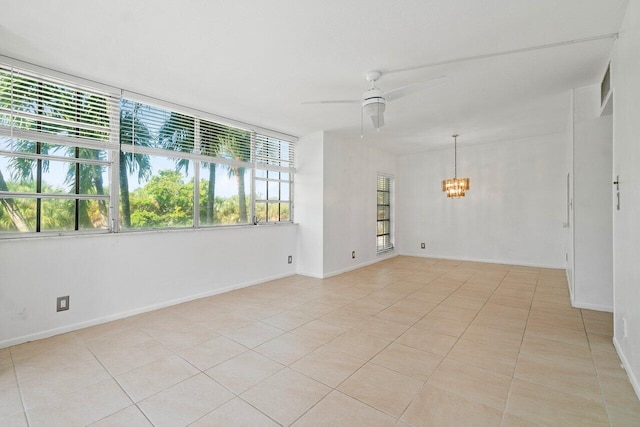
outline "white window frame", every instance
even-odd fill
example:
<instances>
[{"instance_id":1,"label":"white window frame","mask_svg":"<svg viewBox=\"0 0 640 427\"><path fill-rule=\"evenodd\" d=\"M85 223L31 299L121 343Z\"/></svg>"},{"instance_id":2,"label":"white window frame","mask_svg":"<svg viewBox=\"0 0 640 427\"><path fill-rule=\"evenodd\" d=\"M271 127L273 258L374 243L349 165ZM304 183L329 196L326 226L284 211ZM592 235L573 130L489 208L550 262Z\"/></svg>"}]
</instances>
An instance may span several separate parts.
<instances>
[{"instance_id":1,"label":"white window frame","mask_svg":"<svg viewBox=\"0 0 640 427\"><path fill-rule=\"evenodd\" d=\"M38 158L86 164L98 164L109 168L108 179L109 195L99 196L66 193L62 194L22 193L0 194L6 198L35 198L98 199L109 201L109 227L105 230L82 230L68 231L1 233L0 238L30 237L48 235L76 235L100 232L100 233L148 230L166 230L172 227L165 227L145 229L120 229L119 209L120 205L119 176L120 151L191 160L194 166L194 209L193 228L209 228L227 226L227 224L208 224L202 227L199 223L199 183L200 167L202 162L244 167L250 175L250 187L247 195L250 199L250 217L248 223L240 226L256 224L255 215L255 173L257 169L275 170L290 173L290 186L289 203L290 208L289 219L281 222L293 223L293 203L295 169L293 158L297 137L251 125L246 123L160 100L154 98L120 89L5 57L0 55L0 63L30 73L40 74L45 78L55 79L92 90L102 92L116 99L117 108L109 108L109 141L102 144L90 143L88 148L99 148L107 151L108 160L100 161L44 155L34 155ZM194 152L184 152L120 144L120 100L127 99L195 117L194 138ZM205 120L245 130L251 133L252 143L251 161L247 162L226 158L209 156L200 154L199 122ZM258 161L253 151L255 134L277 139L289 144L292 151L290 163L285 167L274 164L263 164L264 158ZM41 141L72 146L84 146L80 143L62 142L60 136L53 134L38 136ZM0 126L0 135L10 134L14 137L22 138L20 129L10 129ZM0 154L23 157L33 157L33 154L9 151Z\"/></svg>"}]
</instances>

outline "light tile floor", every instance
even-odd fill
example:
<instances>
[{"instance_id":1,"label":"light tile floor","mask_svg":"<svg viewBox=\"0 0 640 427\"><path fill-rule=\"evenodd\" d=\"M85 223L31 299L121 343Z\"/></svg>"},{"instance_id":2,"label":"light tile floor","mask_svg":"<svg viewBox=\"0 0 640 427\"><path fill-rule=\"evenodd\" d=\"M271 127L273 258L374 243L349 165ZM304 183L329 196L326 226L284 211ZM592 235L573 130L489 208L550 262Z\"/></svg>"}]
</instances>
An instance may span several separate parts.
<instances>
[{"instance_id":1,"label":"light tile floor","mask_svg":"<svg viewBox=\"0 0 640 427\"><path fill-rule=\"evenodd\" d=\"M558 270L404 257L399 257L324 280L295 276L61 335L0 350L0 426L186 426L283 426L497 426L574 425L621 426L640 425L640 405L612 345L612 314L571 308L564 271Z\"/></svg>"}]
</instances>

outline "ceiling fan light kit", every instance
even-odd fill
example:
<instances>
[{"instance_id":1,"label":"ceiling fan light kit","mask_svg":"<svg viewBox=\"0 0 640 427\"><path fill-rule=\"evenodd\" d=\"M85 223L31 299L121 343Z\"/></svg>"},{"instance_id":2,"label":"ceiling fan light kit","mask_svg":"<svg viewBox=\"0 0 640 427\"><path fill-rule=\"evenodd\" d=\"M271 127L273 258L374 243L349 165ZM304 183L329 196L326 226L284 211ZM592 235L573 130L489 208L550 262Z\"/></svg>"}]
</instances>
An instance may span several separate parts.
<instances>
[{"instance_id":1,"label":"ceiling fan light kit","mask_svg":"<svg viewBox=\"0 0 640 427\"><path fill-rule=\"evenodd\" d=\"M464 197L466 191L470 189L470 178L457 178L457 140L458 134L453 134L454 140L454 177L451 179L446 179L442 181L442 191L445 192L448 198L457 198Z\"/></svg>"}]
</instances>

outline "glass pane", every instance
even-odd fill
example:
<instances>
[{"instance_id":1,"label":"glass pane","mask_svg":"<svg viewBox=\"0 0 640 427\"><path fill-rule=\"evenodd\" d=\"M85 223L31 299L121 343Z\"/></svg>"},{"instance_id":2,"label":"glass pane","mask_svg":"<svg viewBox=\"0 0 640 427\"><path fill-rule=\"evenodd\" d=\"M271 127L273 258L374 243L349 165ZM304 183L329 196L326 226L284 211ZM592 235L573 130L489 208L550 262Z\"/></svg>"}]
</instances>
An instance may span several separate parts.
<instances>
[{"instance_id":1,"label":"glass pane","mask_svg":"<svg viewBox=\"0 0 640 427\"><path fill-rule=\"evenodd\" d=\"M389 207L387 206L378 206L378 212L377 219L380 220L390 219L389 212Z\"/></svg>"},{"instance_id":2,"label":"glass pane","mask_svg":"<svg viewBox=\"0 0 640 427\"><path fill-rule=\"evenodd\" d=\"M267 191L266 193L267 187L267 181L260 180L256 180L255 182L256 190L255 188L256 195L256 199L261 200L262 200L266 199Z\"/></svg>"},{"instance_id":3,"label":"glass pane","mask_svg":"<svg viewBox=\"0 0 640 427\"><path fill-rule=\"evenodd\" d=\"M27 192L36 192L36 186L35 178L36 174L36 161L29 159L23 159L15 157L0 156L0 173L2 177L0 184L3 182L6 189L0 187L0 191Z\"/></svg>"},{"instance_id":4,"label":"glass pane","mask_svg":"<svg viewBox=\"0 0 640 427\"><path fill-rule=\"evenodd\" d=\"M0 149L2 150L19 152L28 153L36 153L36 144L30 141L23 140L19 140L14 138L4 137L0 137Z\"/></svg>"},{"instance_id":5,"label":"glass pane","mask_svg":"<svg viewBox=\"0 0 640 427\"><path fill-rule=\"evenodd\" d=\"M120 156L120 219L122 228L152 228L175 227L193 227L193 201L194 195L193 162L185 159L173 159L136 153L136 154L122 152Z\"/></svg>"},{"instance_id":6,"label":"glass pane","mask_svg":"<svg viewBox=\"0 0 640 427\"><path fill-rule=\"evenodd\" d=\"M0 156L0 172L3 176L8 191L25 192L37 192L37 160L15 157ZM41 193L75 193L76 163L59 161L42 160L42 188ZM93 194L108 195L109 174L107 166L79 164L80 174L80 185L79 194Z\"/></svg>"},{"instance_id":7,"label":"glass pane","mask_svg":"<svg viewBox=\"0 0 640 427\"><path fill-rule=\"evenodd\" d=\"M279 183L276 181L272 181L268 182L268 200L279 200L280 195L279 192Z\"/></svg>"},{"instance_id":8,"label":"glass pane","mask_svg":"<svg viewBox=\"0 0 640 427\"><path fill-rule=\"evenodd\" d=\"M75 167L75 163L43 160L42 163L42 193L75 193L75 180L76 174ZM32 162L35 170L37 161L28 159L18 159Z\"/></svg>"},{"instance_id":9,"label":"glass pane","mask_svg":"<svg viewBox=\"0 0 640 427\"><path fill-rule=\"evenodd\" d=\"M290 180L290 173L286 172L281 172L280 177L281 180Z\"/></svg>"},{"instance_id":10,"label":"glass pane","mask_svg":"<svg viewBox=\"0 0 640 427\"><path fill-rule=\"evenodd\" d=\"M271 179L280 179L280 173L277 171L268 171L268 178Z\"/></svg>"},{"instance_id":11,"label":"glass pane","mask_svg":"<svg viewBox=\"0 0 640 427\"><path fill-rule=\"evenodd\" d=\"M41 231L71 231L75 229L75 200L67 199L41 199Z\"/></svg>"},{"instance_id":12,"label":"glass pane","mask_svg":"<svg viewBox=\"0 0 640 427\"><path fill-rule=\"evenodd\" d=\"M265 170L260 169L256 169L255 174L256 178L267 178L267 171Z\"/></svg>"},{"instance_id":13,"label":"glass pane","mask_svg":"<svg viewBox=\"0 0 640 427\"><path fill-rule=\"evenodd\" d=\"M251 174L249 169L234 167L213 163L202 163L200 174L200 225L234 224L246 224L250 222L251 202Z\"/></svg>"},{"instance_id":14,"label":"glass pane","mask_svg":"<svg viewBox=\"0 0 640 427\"><path fill-rule=\"evenodd\" d=\"M106 150L98 150L83 148L78 148L78 158L85 159L100 160L104 161L108 160L108 156Z\"/></svg>"},{"instance_id":15,"label":"glass pane","mask_svg":"<svg viewBox=\"0 0 640 427\"><path fill-rule=\"evenodd\" d=\"M378 221L377 224L377 233L378 235L385 234L389 234L389 221Z\"/></svg>"},{"instance_id":16,"label":"glass pane","mask_svg":"<svg viewBox=\"0 0 640 427\"><path fill-rule=\"evenodd\" d=\"M18 199L20 198L6 199L0 198L0 233L35 232L36 212L36 199Z\"/></svg>"},{"instance_id":17,"label":"glass pane","mask_svg":"<svg viewBox=\"0 0 640 427\"><path fill-rule=\"evenodd\" d=\"M255 214L258 222L266 222L267 218L266 220L267 204L264 202L257 202L255 206Z\"/></svg>"},{"instance_id":18,"label":"glass pane","mask_svg":"<svg viewBox=\"0 0 640 427\"><path fill-rule=\"evenodd\" d=\"M95 165L79 164L80 173L79 192L81 194L109 195L109 178L108 167L99 165ZM72 163L69 163L69 168L76 165ZM72 188L69 192L73 192Z\"/></svg>"},{"instance_id":19,"label":"glass pane","mask_svg":"<svg viewBox=\"0 0 640 427\"><path fill-rule=\"evenodd\" d=\"M39 144L33 141L16 139L5 137L0 137L0 150L12 151L17 152L34 154L39 151L40 154L73 158L76 157L84 159L101 160L107 160L107 152L103 150L84 148L76 148L72 146L43 143Z\"/></svg>"},{"instance_id":20,"label":"glass pane","mask_svg":"<svg viewBox=\"0 0 640 427\"><path fill-rule=\"evenodd\" d=\"M288 203L280 203L280 221L290 221L290 204Z\"/></svg>"},{"instance_id":21,"label":"glass pane","mask_svg":"<svg viewBox=\"0 0 640 427\"><path fill-rule=\"evenodd\" d=\"M106 201L98 200L79 200L79 230L109 230L108 213L108 204Z\"/></svg>"},{"instance_id":22,"label":"glass pane","mask_svg":"<svg viewBox=\"0 0 640 427\"><path fill-rule=\"evenodd\" d=\"M388 235L377 236L377 250L383 250L389 248L390 248L390 236Z\"/></svg>"},{"instance_id":23,"label":"glass pane","mask_svg":"<svg viewBox=\"0 0 640 427\"><path fill-rule=\"evenodd\" d=\"M389 205L389 194L388 192L384 192L378 191L377 196L377 204L380 205Z\"/></svg>"},{"instance_id":24,"label":"glass pane","mask_svg":"<svg viewBox=\"0 0 640 427\"><path fill-rule=\"evenodd\" d=\"M267 209L268 221L272 222L276 222L280 221L281 205L280 203L270 203L267 205Z\"/></svg>"},{"instance_id":25,"label":"glass pane","mask_svg":"<svg viewBox=\"0 0 640 427\"><path fill-rule=\"evenodd\" d=\"M290 183L280 183L280 200L285 201L290 201Z\"/></svg>"}]
</instances>

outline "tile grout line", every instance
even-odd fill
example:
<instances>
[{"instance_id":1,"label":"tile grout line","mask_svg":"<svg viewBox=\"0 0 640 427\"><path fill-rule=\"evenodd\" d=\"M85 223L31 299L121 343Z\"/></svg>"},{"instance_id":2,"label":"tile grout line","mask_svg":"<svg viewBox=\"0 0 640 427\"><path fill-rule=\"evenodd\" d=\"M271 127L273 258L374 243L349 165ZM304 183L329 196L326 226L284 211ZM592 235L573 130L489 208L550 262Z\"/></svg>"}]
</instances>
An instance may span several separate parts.
<instances>
[{"instance_id":1,"label":"tile grout line","mask_svg":"<svg viewBox=\"0 0 640 427\"><path fill-rule=\"evenodd\" d=\"M601 376L596 366L595 360L593 356L593 349L591 345L591 340L585 323L583 313L581 308L580 310L580 317L582 321L583 326L589 348L589 352L596 376L599 388L601 399L602 397L602 403L606 413L609 426L612 426L610 411L609 406L607 403L602 385Z\"/></svg>"},{"instance_id":2,"label":"tile grout line","mask_svg":"<svg viewBox=\"0 0 640 427\"><path fill-rule=\"evenodd\" d=\"M502 427L505 421L505 416L507 415L507 411L509 403L509 399L511 398L512 389L518 363L521 353L522 345L524 341L524 337L526 333L529 320L530 317L534 299L538 289L538 285L540 273L538 271L533 295L530 303L526 321L525 322L525 327L523 331L519 347L518 352L512 373L506 400L505 403L505 408L502 417L500 425Z\"/></svg>"},{"instance_id":3,"label":"tile grout line","mask_svg":"<svg viewBox=\"0 0 640 427\"><path fill-rule=\"evenodd\" d=\"M138 405L116 378L111 371L107 368L93 351L87 344L84 340L80 338L83 343L85 347L91 354L94 358L103 368L108 373L111 378L118 386L131 402L133 406L137 406L136 407L149 423L153 426L154 424L147 415ZM94 424L120 411L120 410L117 411L91 423ZM134 329L139 329L138 327Z\"/></svg>"},{"instance_id":4,"label":"tile grout line","mask_svg":"<svg viewBox=\"0 0 640 427\"><path fill-rule=\"evenodd\" d=\"M31 423L27 409L25 404L24 397L20 384L14 360L13 352L11 351L11 347L9 347L9 355L11 360L11 364L13 371L14 376L20 397L22 407L24 416L28 427L31 426Z\"/></svg>"},{"instance_id":5,"label":"tile grout line","mask_svg":"<svg viewBox=\"0 0 640 427\"><path fill-rule=\"evenodd\" d=\"M462 337L465 332L477 317L482 310L487 304L491 298L497 291L511 269L509 269L502 278L499 283L494 290L484 302L476 314L462 332L456 339L454 343L442 358L430 375L428 379L424 382L422 387L405 408L400 416L397 420L401 420L402 417L406 412L415 398L426 385L432 376L442 364L447 357L451 351ZM466 283L468 282L480 272L476 272L476 273L466 280L464 281L457 287L444 299L420 319L414 323L414 325L425 317L432 311L449 298ZM451 392L452 393L467 399L467 398L455 392ZM451 270L444 272L441 276L445 274ZM436 386L430 385L433 387L440 388ZM449 392L451 391L446 390L445 391Z\"/></svg>"},{"instance_id":6,"label":"tile grout line","mask_svg":"<svg viewBox=\"0 0 640 427\"><path fill-rule=\"evenodd\" d=\"M460 340L464 334L488 303L498 290L512 269L510 267L509 269L502 278L499 283L494 290L485 301L474 317L465 328L461 334L457 337L455 342L446 354L442 358L438 365L434 370L432 374L429 379L425 382L425 386L433 374L439 368L442 363L447 357L453 348ZM492 408L497 409L492 406L481 402L477 402L475 399L471 399L467 397L463 396L458 393L444 389L435 385L430 386L452 393L456 395ZM502 410L501 423L504 418L506 411L508 400L508 396L505 402L504 410ZM456 290L460 289L464 284L470 280L470 279L462 283ZM495 372L479 367L478 368L495 374ZM445 302L455 291L442 301ZM405 413L408 408L408 405L405 409ZM505 307L511 307L510 305ZM524 337L524 330L523 335ZM514 371L515 373L515 366ZM513 373L512 378L513 380ZM526 330L526 324L525 327Z\"/></svg>"},{"instance_id":7,"label":"tile grout line","mask_svg":"<svg viewBox=\"0 0 640 427\"><path fill-rule=\"evenodd\" d=\"M312 380L331 388L331 391L324 396L296 418L291 424L292 425L294 424L325 399L334 391L343 394L348 397L357 401L373 409L392 418L397 422L400 421L400 417L390 414L372 406L366 402L364 402L356 397L350 395L345 393L337 388L344 383L350 378L364 366L368 363L372 363L378 366L380 366L370 361L396 341L392 339L389 343L368 359L360 359L365 361L362 365L334 387L330 386L307 375L289 366L284 367L291 369L300 374ZM358 324L349 328L344 332L330 340L329 342L337 338L344 335L349 332L356 330L364 321L356 323ZM399 279L395 281L390 283L384 287L371 292L364 296L353 301L352 302L358 301L397 282L398 282L402 279ZM390 305L386 308L378 312L374 315L368 316L367 321L374 317L379 313L385 310L392 305L402 300L416 292L416 290ZM330 348L343 353L348 354L352 356L357 357L349 353L333 347L328 346ZM416 323L429 313L427 313L424 315L408 328L409 329ZM408 407L415 397L419 392L419 389L411 400L407 406ZM343 309L357 313L343 306L339 309L345 308ZM320 348L327 346L328 341L327 343L322 344ZM399 372L397 373L408 377L409 378L415 379ZM380 367L382 368L391 370L393 372L397 372L385 367ZM302 359L307 356L304 356L299 359L295 360L297 361ZM380 338L369 334L365 334L373 337ZM357 314L363 314L362 312ZM423 382L423 385L427 382ZM313 320L320 319L317 318ZM386 320L392 322L394 321Z\"/></svg>"},{"instance_id":8,"label":"tile grout line","mask_svg":"<svg viewBox=\"0 0 640 427\"><path fill-rule=\"evenodd\" d=\"M429 375L425 381L421 381L422 385L410 400L399 416L395 416L373 406L337 389L347 381L368 363L410 378L417 379L412 376L381 365L373 361L379 354L383 352L409 330L414 327L434 310L452 298L456 297L471 301L481 301L465 296L456 296L456 292L475 278L482 274L482 269L476 269L472 275L463 281L432 308L415 321L409 325L393 320L382 318L378 318L381 320L401 325L408 326L406 330L398 336L391 340L383 347L370 357L352 373L334 387L328 386L330 390L311 406L296 418L292 423L297 422L319 404L325 400L334 391L343 394L348 397L392 418L398 422L415 400L417 396L428 383L434 374L449 356L453 348L462 340L464 335L481 314L487 307L491 300L502 288L510 273L516 272L511 266L502 276L498 284L484 301L473 317L467 324L460 334L456 337L454 342L444 355L435 355L440 357L439 362ZM254 352L285 366L285 367L262 379L256 384L243 392L243 393L251 389L272 377L284 369L288 368L297 373L303 376L326 386L323 382L315 379L291 367L295 363L322 348L329 348L345 354L351 354L340 349L329 346L327 343L350 332L357 331L360 326L372 320L379 319L375 316L397 304L410 298L433 282L439 279L443 279L449 273L455 272L459 268L464 266L459 263L455 265L447 266L448 270L442 270L438 271L438 276L423 284L419 288L415 289L401 298L388 305L383 309L372 315L355 311L345 308L347 311L360 314L366 314L366 319L358 322L348 328L343 332L324 343L319 342L315 340L303 337L319 345L319 347L290 363L285 365L270 357L254 350L254 348L249 347L245 350L223 361L216 363L213 367L218 366L250 351ZM198 368L178 353L178 349L173 348L156 338L156 336L146 332L145 328L139 325L134 324L130 325L130 330L138 330L149 337L150 340L154 340L169 351L168 355L150 361L141 366L130 369L120 375L124 374L170 357L175 356L189 365L196 369L197 373L157 392L150 396L145 397L143 400L155 395L169 388L186 381L202 373L207 377L226 390L230 392L233 397L209 411L196 420L190 422L194 423L222 407L236 398L253 408L268 418L272 420L274 419L265 413L220 383L214 378L210 377L205 371L209 369L202 370ZM529 306L524 328L521 336L515 364L511 376L507 396L501 418L500 425L505 425L508 405L512 395L513 384L515 379L516 369L521 358L522 352L523 341L529 325L529 321L533 321L532 317L533 304L537 295L541 295L541 280L544 280L545 276L541 274L540 268L535 268L536 280L533 295L529 302ZM609 408L604 397L604 391L602 387L602 376L599 370L595 368L595 362L594 353L591 347L591 342L585 321L584 313L580 309L580 318L582 322L582 327L586 335L592 363L596 372L603 406L606 411L608 423L611 425L611 417ZM82 338L78 337L85 348L102 367L108 374L111 379L115 381L117 385L149 422L151 421L120 383L112 373L106 367L93 351L88 346L86 341ZM420 274L424 274L428 270L420 271L416 270L406 276L398 278L381 288L376 288L372 291L352 301L348 304L362 300L375 293L383 290L406 279L412 278ZM316 320L322 320L317 313L312 315L310 320L290 330L284 330L262 321L266 318L248 318L252 322L256 322L270 326L283 331L283 333L257 346L262 345L288 333L295 335L292 331ZM23 390L21 389L13 353L10 350L11 361L14 375L21 400L23 410L27 425L31 425L25 404ZM328 295L320 295L282 311L293 310L307 304L312 303ZM238 310L253 310L253 306L249 307L244 304L238 304ZM369 280L375 280L375 275L360 282L352 278L352 284L364 283ZM219 334L220 337L224 337L245 347L245 345L224 334ZM322 314L322 316L343 308L343 305L338 307L328 304L335 308L329 312ZM263 306L260 299L256 299L256 309ZM473 402L479 402L472 398L467 398L455 392L450 392L456 395L461 396ZM493 303L502 307L516 307L516 306L505 304ZM364 332L362 333L372 337L381 338L380 336ZM316 285L314 281L314 285L311 289L317 289L322 286L322 283ZM486 371L494 373L494 371L478 366L477 367ZM329 295L338 294L338 290L332 290ZM200 324L200 322L187 318L192 323ZM426 351L409 345L408 347L421 351ZM402 269L405 265L398 265L395 269ZM100 419L102 420L114 414L112 413ZM290 290L297 293L298 287ZM245 326L241 326L232 330L233 331L240 329ZM433 304L428 301L424 301L424 304ZM110 336L113 333L109 333L104 336ZM411 288L408 284L406 290ZM411 306L407 309L411 312ZM190 347L202 344L198 343ZM121 411L123 409L113 412L115 413ZM101 420L91 421L94 423ZM300 287L302 293L304 288ZM493 405L483 404L491 407ZM77 389L81 391L82 387ZM570 394L558 391L564 394ZM389 274L394 277L393 273Z\"/></svg>"}]
</instances>

